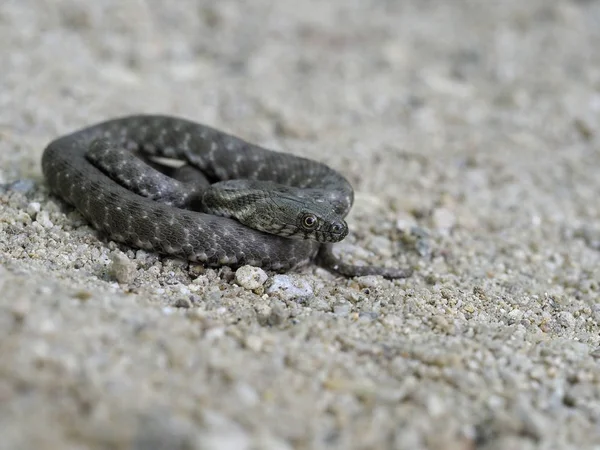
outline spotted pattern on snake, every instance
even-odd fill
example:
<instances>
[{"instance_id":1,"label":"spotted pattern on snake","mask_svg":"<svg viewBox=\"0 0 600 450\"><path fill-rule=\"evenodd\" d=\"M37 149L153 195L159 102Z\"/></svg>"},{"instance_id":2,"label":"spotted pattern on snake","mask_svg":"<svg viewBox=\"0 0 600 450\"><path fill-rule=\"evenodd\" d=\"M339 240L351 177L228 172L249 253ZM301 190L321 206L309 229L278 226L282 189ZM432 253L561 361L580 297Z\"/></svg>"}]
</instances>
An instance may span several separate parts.
<instances>
[{"instance_id":1,"label":"spotted pattern on snake","mask_svg":"<svg viewBox=\"0 0 600 450\"><path fill-rule=\"evenodd\" d=\"M137 115L105 121L57 138L46 147L42 157L42 169L51 191L73 206L96 228L112 240L146 250L179 257L213 267L251 265L278 272L294 270L315 260L326 268L345 276L379 275L389 278L403 278L411 273L405 269L346 264L333 254L332 243L344 238L348 232L344 220L353 203L353 189L344 177L324 164L308 159L263 148L207 126L178 117L149 115ZM179 160L201 173L212 185L177 180L139 159L135 155L151 158L159 157ZM271 214L278 214L279 209L302 217L307 213L319 218L320 232L311 232L286 225L278 225L275 231L260 231L260 226L270 226ZM253 211L251 200L262 197L266 213ZM196 206L212 195L214 207ZM275 202L271 198L271 194L279 196ZM238 218L230 210L237 208ZM306 219L306 225L317 224ZM284 207L278 203L283 197Z\"/></svg>"}]
</instances>

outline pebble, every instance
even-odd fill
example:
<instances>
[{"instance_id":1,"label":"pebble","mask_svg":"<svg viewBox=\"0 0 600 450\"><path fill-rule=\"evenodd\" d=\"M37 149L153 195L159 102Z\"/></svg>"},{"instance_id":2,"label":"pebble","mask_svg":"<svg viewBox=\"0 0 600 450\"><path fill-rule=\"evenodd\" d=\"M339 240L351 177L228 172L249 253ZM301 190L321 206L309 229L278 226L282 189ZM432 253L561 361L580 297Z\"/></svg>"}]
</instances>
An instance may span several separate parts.
<instances>
[{"instance_id":1,"label":"pebble","mask_svg":"<svg viewBox=\"0 0 600 450\"><path fill-rule=\"evenodd\" d=\"M222 293L220 289L217 287L211 287L205 295L205 301L212 302L216 303L221 301L222 297Z\"/></svg>"},{"instance_id":2,"label":"pebble","mask_svg":"<svg viewBox=\"0 0 600 450\"><path fill-rule=\"evenodd\" d=\"M192 306L192 302L187 298L178 298L173 304L174 307L187 309L191 307Z\"/></svg>"},{"instance_id":3,"label":"pebble","mask_svg":"<svg viewBox=\"0 0 600 450\"><path fill-rule=\"evenodd\" d=\"M262 288L262 287L268 278L268 276L265 271L260 268L252 266L246 265L239 268L235 273L235 280L237 284L246 289L253 291Z\"/></svg>"},{"instance_id":4,"label":"pebble","mask_svg":"<svg viewBox=\"0 0 600 450\"><path fill-rule=\"evenodd\" d=\"M195 280L206 273L206 267L200 264L190 264L188 271L189 274L191 278Z\"/></svg>"},{"instance_id":5,"label":"pebble","mask_svg":"<svg viewBox=\"0 0 600 450\"><path fill-rule=\"evenodd\" d=\"M375 288L379 287L382 283L381 282L381 278L377 276L373 275L366 275L368 276L364 276L357 278L358 285L362 288Z\"/></svg>"},{"instance_id":6,"label":"pebble","mask_svg":"<svg viewBox=\"0 0 600 450\"><path fill-rule=\"evenodd\" d=\"M275 326L279 325L289 318L289 311L282 302L277 302L271 307L270 312L266 320L266 324L270 325Z\"/></svg>"},{"instance_id":7,"label":"pebble","mask_svg":"<svg viewBox=\"0 0 600 450\"><path fill-rule=\"evenodd\" d=\"M216 411L206 408L202 410L201 420L205 426L200 439L202 446L198 447L203 449L246 450L252 448L249 434L243 427L233 420L226 416Z\"/></svg>"},{"instance_id":8,"label":"pebble","mask_svg":"<svg viewBox=\"0 0 600 450\"><path fill-rule=\"evenodd\" d=\"M313 309L313 310L326 312L331 311L332 307L331 306L328 302L321 298L317 297L313 297L307 304L307 306Z\"/></svg>"},{"instance_id":9,"label":"pebble","mask_svg":"<svg viewBox=\"0 0 600 450\"><path fill-rule=\"evenodd\" d=\"M576 324L576 320L572 314L567 311L563 311L559 313L558 317L558 321L560 325L568 329L572 329L574 328Z\"/></svg>"},{"instance_id":10,"label":"pebble","mask_svg":"<svg viewBox=\"0 0 600 450\"><path fill-rule=\"evenodd\" d=\"M417 223L413 216L406 214L399 214L397 218L396 219L396 229L402 231L408 232L412 228L417 225Z\"/></svg>"},{"instance_id":11,"label":"pebble","mask_svg":"<svg viewBox=\"0 0 600 450\"><path fill-rule=\"evenodd\" d=\"M443 233L447 233L455 226L456 222L456 218L453 212L446 208L438 208L433 211L432 217L432 221L433 225L439 232Z\"/></svg>"},{"instance_id":12,"label":"pebble","mask_svg":"<svg viewBox=\"0 0 600 450\"><path fill-rule=\"evenodd\" d=\"M297 277L293 277L289 275L274 275L271 283L266 292L271 295L276 295L285 300L292 300L300 298L312 297L314 294L313 290L309 282L303 279Z\"/></svg>"},{"instance_id":13,"label":"pebble","mask_svg":"<svg viewBox=\"0 0 600 450\"><path fill-rule=\"evenodd\" d=\"M232 390L236 393L236 397L240 402L241 404L247 406L252 406L257 405L261 402L261 397L254 387L250 384L245 382L240 382L233 385Z\"/></svg>"},{"instance_id":14,"label":"pebble","mask_svg":"<svg viewBox=\"0 0 600 450\"><path fill-rule=\"evenodd\" d=\"M41 206L39 202L32 202L27 205L27 210L26 210L30 217L35 220L35 219L37 215L40 211L41 210Z\"/></svg>"},{"instance_id":15,"label":"pebble","mask_svg":"<svg viewBox=\"0 0 600 450\"><path fill-rule=\"evenodd\" d=\"M133 281L135 277L137 271L136 266L124 253L120 252L114 252L110 254L111 263L109 271L119 283L123 284L127 284Z\"/></svg>"},{"instance_id":16,"label":"pebble","mask_svg":"<svg viewBox=\"0 0 600 450\"><path fill-rule=\"evenodd\" d=\"M40 211L36 216L36 222L44 228L49 229L53 227L54 225L52 221L50 220L49 215L47 211Z\"/></svg>"},{"instance_id":17,"label":"pebble","mask_svg":"<svg viewBox=\"0 0 600 450\"><path fill-rule=\"evenodd\" d=\"M508 317L511 319L511 323L519 322L523 318L524 314L523 311L522 311L518 309L514 309L508 313Z\"/></svg>"},{"instance_id":18,"label":"pebble","mask_svg":"<svg viewBox=\"0 0 600 450\"><path fill-rule=\"evenodd\" d=\"M359 319L363 321L373 321L378 319L379 315L377 312L373 311L361 311L358 315Z\"/></svg>"},{"instance_id":19,"label":"pebble","mask_svg":"<svg viewBox=\"0 0 600 450\"><path fill-rule=\"evenodd\" d=\"M245 341L245 347L250 349L254 351L255 352L259 352L262 350L263 344L263 339L256 335L248 335Z\"/></svg>"},{"instance_id":20,"label":"pebble","mask_svg":"<svg viewBox=\"0 0 600 450\"><path fill-rule=\"evenodd\" d=\"M333 307L333 311L335 315L342 317L344 317L348 316L351 310L352 306L351 304L347 303L343 303L341 304L337 304Z\"/></svg>"}]
</instances>

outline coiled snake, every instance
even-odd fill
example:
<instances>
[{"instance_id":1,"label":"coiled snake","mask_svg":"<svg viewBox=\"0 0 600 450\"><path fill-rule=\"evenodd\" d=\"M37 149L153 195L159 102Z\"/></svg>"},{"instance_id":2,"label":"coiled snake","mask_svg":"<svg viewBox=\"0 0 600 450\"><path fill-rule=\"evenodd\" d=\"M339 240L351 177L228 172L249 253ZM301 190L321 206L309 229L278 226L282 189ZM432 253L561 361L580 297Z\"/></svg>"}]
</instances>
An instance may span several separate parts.
<instances>
[{"instance_id":1,"label":"coiled snake","mask_svg":"<svg viewBox=\"0 0 600 450\"><path fill-rule=\"evenodd\" d=\"M58 138L47 146L42 157L42 169L51 190L78 210L96 228L113 240L138 248L183 258L210 266L239 266L248 264L276 271L287 271L316 260L325 267L346 276L379 275L389 278L407 277L407 270L345 264L332 254L332 243L342 240L349 232L344 218L353 204L353 189L345 178L325 165L308 159L265 149L209 127L180 118L165 116L136 115L106 121ZM183 160L186 164L177 170L157 165L156 157Z\"/></svg>"}]
</instances>

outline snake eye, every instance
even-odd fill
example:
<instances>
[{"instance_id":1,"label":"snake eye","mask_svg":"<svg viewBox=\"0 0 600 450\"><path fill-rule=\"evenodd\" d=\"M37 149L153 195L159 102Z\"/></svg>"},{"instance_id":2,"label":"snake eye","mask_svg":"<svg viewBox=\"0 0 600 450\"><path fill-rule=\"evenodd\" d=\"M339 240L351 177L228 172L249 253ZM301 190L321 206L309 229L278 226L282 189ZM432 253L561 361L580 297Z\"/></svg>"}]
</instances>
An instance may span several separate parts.
<instances>
[{"instance_id":1,"label":"snake eye","mask_svg":"<svg viewBox=\"0 0 600 450\"><path fill-rule=\"evenodd\" d=\"M317 223L317 218L315 215L311 214L307 214L303 217L302 222L303 226L308 229L312 229L316 227Z\"/></svg>"}]
</instances>

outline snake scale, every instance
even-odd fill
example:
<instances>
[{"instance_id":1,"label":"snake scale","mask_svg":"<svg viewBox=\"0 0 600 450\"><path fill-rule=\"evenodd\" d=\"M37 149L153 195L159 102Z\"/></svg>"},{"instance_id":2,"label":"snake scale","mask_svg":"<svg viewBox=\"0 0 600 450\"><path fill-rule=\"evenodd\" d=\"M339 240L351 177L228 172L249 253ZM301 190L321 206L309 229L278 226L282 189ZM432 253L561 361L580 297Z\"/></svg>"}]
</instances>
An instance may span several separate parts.
<instances>
[{"instance_id":1,"label":"snake scale","mask_svg":"<svg viewBox=\"0 0 600 450\"><path fill-rule=\"evenodd\" d=\"M135 247L198 262L210 267L252 265L279 272L295 269L314 260L325 267L344 276L381 275L387 278L407 277L410 272L400 269L346 264L333 255L332 244L344 238L349 231L344 219L353 204L353 189L346 179L328 166L309 159L265 149L215 129L182 118L153 115L137 115L105 121L55 139L45 149L42 159L42 169L51 190L74 207L96 228L113 240ZM166 166L159 166L156 157L184 161L184 166L169 173Z\"/></svg>"}]
</instances>

